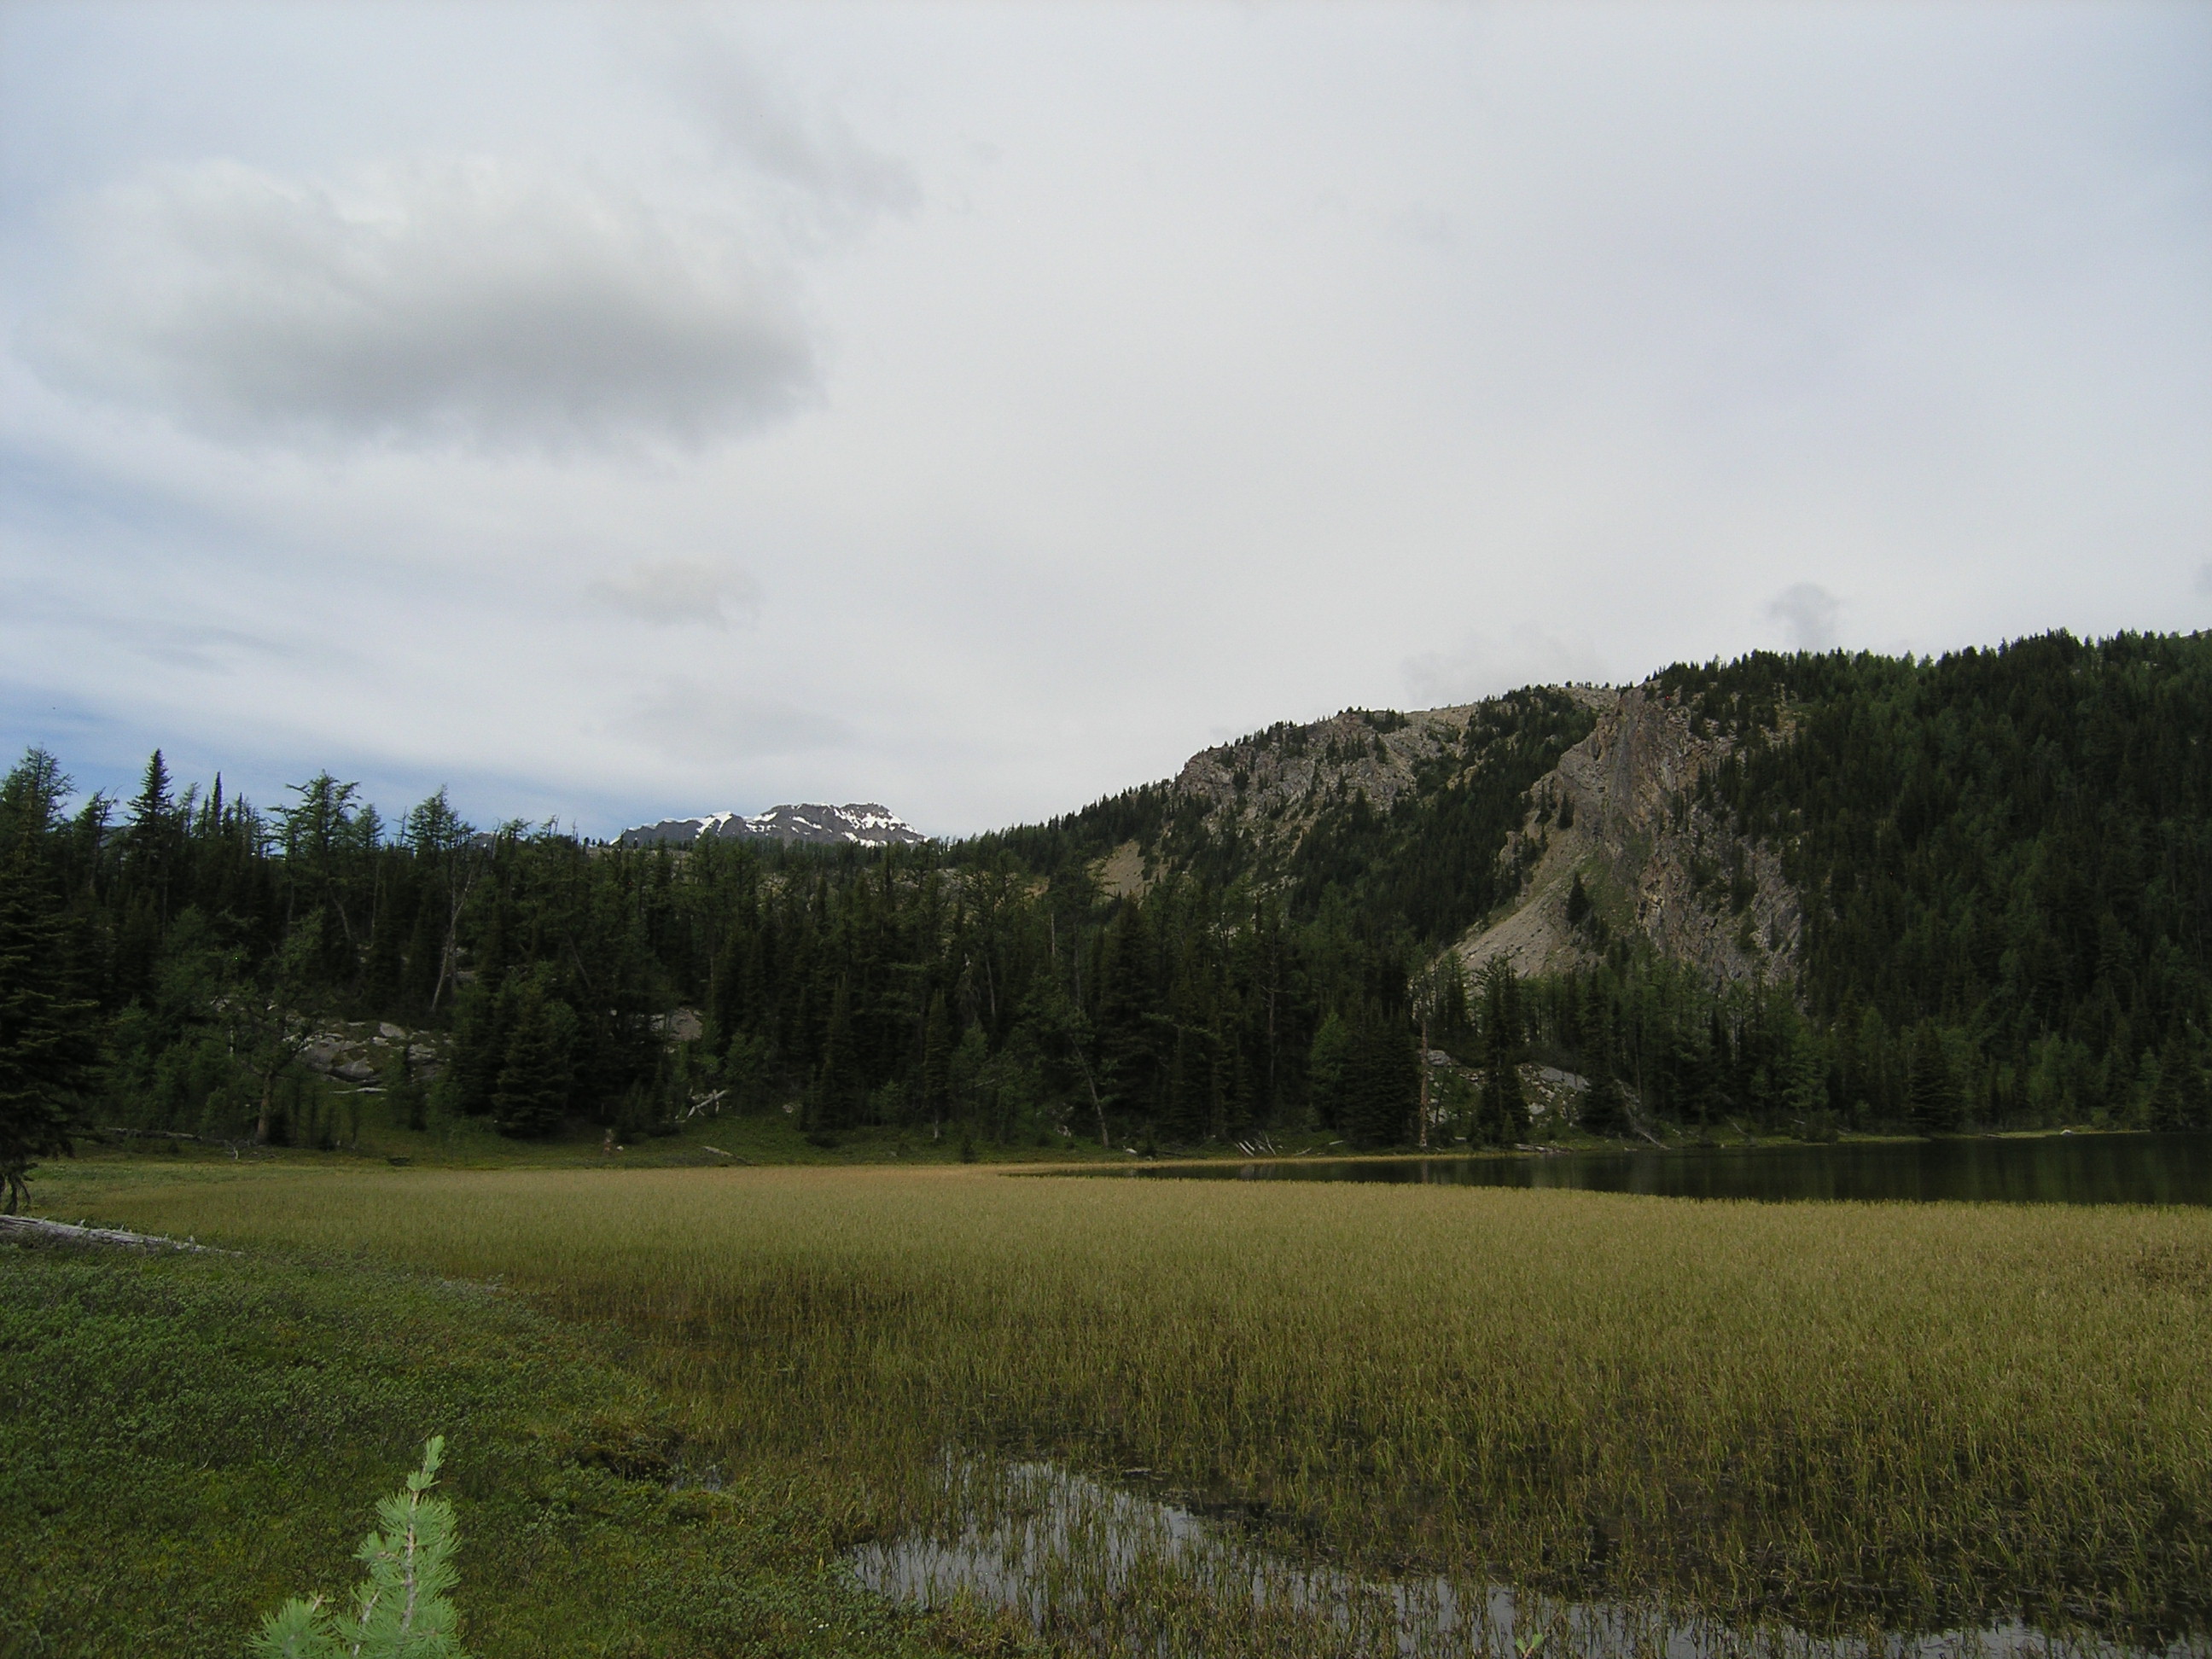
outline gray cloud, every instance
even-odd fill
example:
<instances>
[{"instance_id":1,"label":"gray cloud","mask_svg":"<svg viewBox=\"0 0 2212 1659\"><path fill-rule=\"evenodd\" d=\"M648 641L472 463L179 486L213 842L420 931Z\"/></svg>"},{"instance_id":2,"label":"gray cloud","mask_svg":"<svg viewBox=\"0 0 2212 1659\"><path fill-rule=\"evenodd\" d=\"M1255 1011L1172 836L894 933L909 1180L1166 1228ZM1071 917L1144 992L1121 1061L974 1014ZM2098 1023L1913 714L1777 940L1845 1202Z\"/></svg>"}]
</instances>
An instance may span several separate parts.
<instances>
[{"instance_id":1,"label":"gray cloud","mask_svg":"<svg viewBox=\"0 0 2212 1659\"><path fill-rule=\"evenodd\" d=\"M726 629L733 621L755 621L762 600L758 584L743 571L701 561L672 558L635 562L618 577L592 581L586 589L586 597L595 603L625 616L658 626L702 625Z\"/></svg>"},{"instance_id":2,"label":"gray cloud","mask_svg":"<svg viewBox=\"0 0 2212 1659\"><path fill-rule=\"evenodd\" d=\"M258 660L297 659L307 653L303 644L270 638L237 629L211 626L149 626L131 647L149 658L176 666L214 673L232 673ZM326 665L331 656L327 642L319 642L314 655Z\"/></svg>"},{"instance_id":3,"label":"gray cloud","mask_svg":"<svg viewBox=\"0 0 2212 1659\"><path fill-rule=\"evenodd\" d=\"M556 448L644 435L689 440L756 425L791 410L814 387L815 356L788 277L728 231L660 212L638 196L573 174L553 180L490 161L442 161L386 169L344 188L219 161L154 168L81 204L76 218L78 269L70 299L32 331L31 357L49 381L150 404L189 427L229 434Z\"/></svg>"},{"instance_id":4,"label":"gray cloud","mask_svg":"<svg viewBox=\"0 0 2212 1659\"><path fill-rule=\"evenodd\" d=\"M842 721L778 700L746 697L678 678L640 701L617 726L621 734L643 743L672 759L684 763L738 762L788 756L848 745L854 735Z\"/></svg>"},{"instance_id":5,"label":"gray cloud","mask_svg":"<svg viewBox=\"0 0 2212 1659\"><path fill-rule=\"evenodd\" d=\"M1603 680L1607 671L1589 641L1564 639L1532 624L1519 624L1498 635L1478 633L1468 636L1455 648L1410 659L1403 664L1402 675L1417 706L1446 706L1492 696L1528 684Z\"/></svg>"},{"instance_id":6,"label":"gray cloud","mask_svg":"<svg viewBox=\"0 0 2212 1659\"><path fill-rule=\"evenodd\" d=\"M805 106L759 70L750 58L727 34L699 15L672 15L657 38L659 64L666 83L696 108L727 149L758 172L803 194L827 228L889 211L909 211L921 201L920 187L910 167L861 143L833 108Z\"/></svg>"},{"instance_id":7,"label":"gray cloud","mask_svg":"<svg viewBox=\"0 0 2212 1659\"><path fill-rule=\"evenodd\" d=\"M40 697L0 710L15 744L68 736L41 709L86 706L155 741L280 758L258 794L349 752L410 779L478 781L471 815L671 809L870 796L949 830L1042 817L1176 768L1206 736L1358 703L1437 704L1543 678L1616 678L1801 636L1939 649L2038 630L2184 627L2205 617L2212 545L2212 309L2205 305L2212 10L2158 5L1718 8L1417 7L701 8L690 34L662 8L185 4L19 9L0 66L0 580L48 595L52 617L0 599L0 664ZM743 592L641 566L774 547L774 609L744 633ZM202 638L147 653L149 618L301 643L295 658ZM1844 605L1765 611L1809 578Z\"/></svg>"},{"instance_id":8,"label":"gray cloud","mask_svg":"<svg viewBox=\"0 0 2212 1659\"><path fill-rule=\"evenodd\" d=\"M1815 583L1798 583L1784 591L1765 607L1765 615L1785 624L1794 650L1820 653L1832 649L1839 643L1840 600Z\"/></svg>"}]
</instances>

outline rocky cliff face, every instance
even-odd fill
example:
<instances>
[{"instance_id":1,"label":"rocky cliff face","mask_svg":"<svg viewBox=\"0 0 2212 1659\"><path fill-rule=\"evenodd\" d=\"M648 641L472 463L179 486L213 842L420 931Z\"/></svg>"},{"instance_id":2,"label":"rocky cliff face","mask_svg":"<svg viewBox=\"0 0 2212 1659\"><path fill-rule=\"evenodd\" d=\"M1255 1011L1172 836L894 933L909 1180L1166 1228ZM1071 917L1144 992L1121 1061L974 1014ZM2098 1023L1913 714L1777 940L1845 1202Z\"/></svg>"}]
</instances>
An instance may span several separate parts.
<instances>
[{"instance_id":1,"label":"rocky cliff face","mask_svg":"<svg viewBox=\"0 0 2212 1659\"><path fill-rule=\"evenodd\" d=\"M1472 969L1502 957L1521 975L1557 972L1593 958L1606 931L1638 930L1668 956L1692 963L1716 981L1786 976L1802 932L1800 904L1771 849L1742 838L1692 799L1698 779L1734 748L1732 738L1709 728L1699 732L1689 712L1649 687L1602 693L1606 704L1589 737L1565 753L1556 770L1532 788L1527 819L1500 854L1501 866L1523 871L1515 898L1462 938L1456 948ZM1577 922L1568 914L1577 876L1589 902L1589 919Z\"/></svg>"},{"instance_id":2,"label":"rocky cliff face","mask_svg":"<svg viewBox=\"0 0 2212 1659\"><path fill-rule=\"evenodd\" d=\"M1192 757L1171 786L1178 799L1201 809L1206 835L1239 835L1263 863L1291 853L1316 825L1362 797L1379 818L1411 796L1444 788L1494 760L1479 744L1480 719L1515 708L1528 692L1501 699L1414 712L1349 710L1309 726L1282 724ZM1594 709L1611 705L1614 693L1589 687L1556 688L1556 694Z\"/></svg>"},{"instance_id":3,"label":"rocky cliff face","mask_svg":"<svg viewBox=\"0 0 2212 1659\"><path fill-rule=\"evenodd\" d=\"M1419 813L1365 834L1346 826L1384 824L1395 807L1442 800L1515 760L1511 732L1547 698L1554 711L1579 709L1593 723L1547 773L1530 772L1525 796L1506 795L1503 849L1468 874L1465 891L1510 894L1453 945L1474 969L1501 958L1523 975L1553 973L1599 958L1608 939L1636 932L1715 981L1786 977L1802 936L1801 907L1771 849L1746 840L1695 799L1698 780L1735 750L1738 737L1694 715L1652 684L1620 690L1581 686L1529 690L1507 698L1416 712L1352 710L1310 725L1282 724L1194 755L1165 789L1166 812L1157 837L1123 842L1091 866L1108 893L1140 893L1167 868L1209 863L1214 873L1248 876L1263 887L1293 879L1301 848L1311 841L1340 867L1358 857L1420 859L1419 836L1431 831ZM1577 881L1587 902L1569 915Z\"/></svg>"},{"instance_id":4,"label":"rocky cliff face","mask_svg":"<svg viewBox=\"0 0 2212 1659\"><path fill-rule=\"evenodd\" d=\"M1270 836L1292 844L1330 800L1363 792L1376 811L1384 811L1418 785L1420 769L1458 742L1478 704L1411 713L1349 710L1310 726L1281 725L1191 757L1174 782L1179 796L1206 804L1210 830L1240 823L1266 825Z\"/></svg>"},{"instance_id":5,"label":"rocky cliff face","mask_svg":"<svg viewBox=\"0 0 2212 1659\"><path fill-rule=\"evenodd\" d=\"M1277 869L1324 815L1363 794L1371 809L1381 814L1422 785L1462 743L1470 719L1485 705L1469 704L1411 713L1352 709L1310 725L1285 722L1194 755L1168 787L1180 812L1197 814L1186 823L1187 832L1218 840L1235 837L1262 870ZM1093 866L1103 890L1118 896L1143 892L1159 874L1158 848L1128 841Z\"/></svg>"}]
</instances>

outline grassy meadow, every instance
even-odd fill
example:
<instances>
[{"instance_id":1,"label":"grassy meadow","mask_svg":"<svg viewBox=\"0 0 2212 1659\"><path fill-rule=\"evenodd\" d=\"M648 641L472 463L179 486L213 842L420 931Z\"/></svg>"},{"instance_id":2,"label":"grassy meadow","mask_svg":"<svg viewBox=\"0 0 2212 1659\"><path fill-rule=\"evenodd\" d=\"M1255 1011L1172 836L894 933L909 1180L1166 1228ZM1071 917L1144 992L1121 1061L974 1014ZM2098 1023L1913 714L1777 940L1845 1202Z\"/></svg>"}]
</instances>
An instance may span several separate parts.
<instances>
[{"instance_id":1,"label":"grassy meadow","mask_svg":"<svg viewBox=\"0 0 2212 1659\"><path fill-rule=\"evenodd\" d=\"M861 1592L836 1563L845 1538L792 1470L752 1478L684 1465L665 1401L605 1343L484 1286L346 1263L0 1243L0 1656L64 1659L238 1659L261 1618L294 1594L345 1597L361 1578L352 1553L434 1431L447 1434L450 1456L439 1484L459 1510L462 1634L476 1659L932 1659L1015 1652L1019 1635L1000 1620L907 1615Z\"/></svg>"},{"instance_id":2,"label":"grassy meadow","mask_svg":"<svg viewBox=\"0 0 2212 1659\"><path fill-rule=\"evenodd\" d=\"M2122 1207L1699 1204L1559 1191L1028 1178L979 1170L337 1170L144 1162L82 1164L40 1178L44 1209L265 1252L499 1282L566 1322L619 1328L693 1450L743 1483L796 1479L842 1538L959 1524L948 1452L1004 1453L1194 1499L1269 1542L1355 1572L1507 1579L1558 1595L1656 1595L1733 1620L1838 1631L1977 1624L2008 1616L2143 1638L2203 1631L2212 1589L2212 1212Z\"/></svg>"}]
</instances>

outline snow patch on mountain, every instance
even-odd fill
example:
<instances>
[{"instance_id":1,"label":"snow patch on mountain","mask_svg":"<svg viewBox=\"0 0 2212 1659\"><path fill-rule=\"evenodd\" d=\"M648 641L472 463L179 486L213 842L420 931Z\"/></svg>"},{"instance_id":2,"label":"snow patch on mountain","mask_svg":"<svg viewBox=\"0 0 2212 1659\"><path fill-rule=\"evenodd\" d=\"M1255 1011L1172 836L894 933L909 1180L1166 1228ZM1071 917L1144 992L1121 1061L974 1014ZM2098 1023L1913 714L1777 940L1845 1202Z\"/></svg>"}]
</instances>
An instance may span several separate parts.
<instances>
[{"instance_id":1,"label":"snow patch on mountain","mask_svg":"<svg viewBox=\"0 0 2212 1659\"><path fill-rule=\"evenodd\" d=\"M667 845L688 848L702 840L767 840L811 844L875 847L917 844L928 839L879 803L850 803L842 805L810 803L779 805L750 818L734 812L722 812L634 827L622 832L617 843L628 848Z\"/></svg>"}]
</instances>

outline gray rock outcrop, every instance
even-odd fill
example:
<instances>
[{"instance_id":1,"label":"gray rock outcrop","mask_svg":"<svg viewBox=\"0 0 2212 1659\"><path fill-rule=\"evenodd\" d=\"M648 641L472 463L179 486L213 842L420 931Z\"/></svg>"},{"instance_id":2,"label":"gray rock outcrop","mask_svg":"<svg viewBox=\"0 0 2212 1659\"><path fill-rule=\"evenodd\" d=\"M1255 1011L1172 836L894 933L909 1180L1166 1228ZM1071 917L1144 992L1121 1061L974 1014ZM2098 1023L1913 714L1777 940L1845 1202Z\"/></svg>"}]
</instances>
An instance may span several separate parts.
<instances>
[{"instance_id":1,"label":"gray rock outcrop","mask_svg":"<svg viewBox=\"0 0 2212 1659\"><path fill-rule=\"evenodd\" d=\"M1662 953L1692 964L1715 981L1786 977L1802 934L1802 909L1771 848L1746 838L1694 799L1698 779L1735 749L1734 738L1713 730L1696 733L1690 714L1650 686L1636 686L1612 694L1589 737L1564 754L1556 770L1531 788L1528 815L1500 854L1501 867L1525 869L1514 899L1462 937L1456 948L1471 970L1500 957L1522 975L1559 972L1594 957L1595 928L1571 924L1568 913L1574 881L1579 876L1595 915L1609 928L1641 930Z\"/></svg>"}]
</instances>

